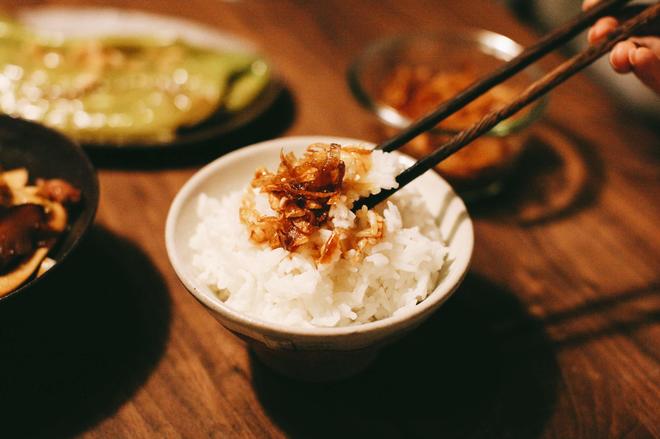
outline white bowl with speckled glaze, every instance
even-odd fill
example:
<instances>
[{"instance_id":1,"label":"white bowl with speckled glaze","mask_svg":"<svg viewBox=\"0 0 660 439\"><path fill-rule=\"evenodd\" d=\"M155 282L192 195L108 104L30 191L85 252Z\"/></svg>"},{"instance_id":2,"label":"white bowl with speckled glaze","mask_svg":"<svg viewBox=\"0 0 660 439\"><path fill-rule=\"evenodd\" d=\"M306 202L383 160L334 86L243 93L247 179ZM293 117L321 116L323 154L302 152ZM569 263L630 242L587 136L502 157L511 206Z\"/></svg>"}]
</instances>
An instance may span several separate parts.
<instances>
[{"instance_id":1,"label":"white bowl with speckled glaze","mask_svg":"<svg viewBox=\"0 0 660 439\"><path fill-rule=\"evenodd\" d=\"M253 177L256 168L263 166L273 169L277 167L281 149L301 153L310 143L370 144L361 140L324 136L280 138L245 147L223 156L198 171L181 189L171 205L167 219L165 235L168 256L173 267L184 286L225 327L248 342L262 361L283 374L302 379L323 380L345 378L365 368L375 357L380 348L406 334L423 322L456 290L468 270L473 248L473 227L465 206L446 181L434 172L427 172L412 183L420 189L424 200L435 217L448 247L449 261L438 284L428 297L411 310L396 316L360 325L331 328L304 328L287 326L258 319L234 310L217 297L208 286L198 281L191 264L192 254L189 242L198 222L195 206L200 193L218 197L246 187ZM411 165L413 158L398 154L404 163Z\"/></svg>"}]
</instances>

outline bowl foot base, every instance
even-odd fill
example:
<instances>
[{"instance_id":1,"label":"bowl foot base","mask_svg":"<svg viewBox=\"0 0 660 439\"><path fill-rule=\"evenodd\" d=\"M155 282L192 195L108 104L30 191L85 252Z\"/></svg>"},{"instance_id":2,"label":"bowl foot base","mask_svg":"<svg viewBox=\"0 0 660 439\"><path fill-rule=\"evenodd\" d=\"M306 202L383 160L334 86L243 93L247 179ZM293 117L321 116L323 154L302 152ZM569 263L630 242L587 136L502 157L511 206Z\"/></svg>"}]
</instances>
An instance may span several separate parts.
<instances>
[{"instance_id":1,"label":"bowl foot base","mask_svg":"<svg viewBox=\"0 0 660 439\"><path fill-rule=\"evenodd\" d=\"M336 381L348 378L366 369L377 357L379 349L373 348L351 351L299 351L277 350L270 349L262 345L251 345L252 350L260 361L280 374L296 380L311 382Z\"/></svg>"}]
</instances>

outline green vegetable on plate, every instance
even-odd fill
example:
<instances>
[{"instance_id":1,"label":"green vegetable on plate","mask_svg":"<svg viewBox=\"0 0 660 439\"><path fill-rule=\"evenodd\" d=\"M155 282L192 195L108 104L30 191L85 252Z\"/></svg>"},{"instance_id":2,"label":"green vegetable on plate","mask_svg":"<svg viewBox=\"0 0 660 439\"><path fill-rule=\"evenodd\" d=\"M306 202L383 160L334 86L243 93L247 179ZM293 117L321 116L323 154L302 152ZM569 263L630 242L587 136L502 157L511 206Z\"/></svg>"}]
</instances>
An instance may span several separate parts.
<instances>
[{"instance_id":1,"label":"green vegetable on plate","mask_svg":"<svg viewBox=\"0 0 660 439\"><path fill-rule=\"evenodd\" d=\"M264 60L253 54L217 51L192 46L180 40L165 41L139 36L84 38L58 38L39 35L13 21L0 19L0 112L13 116L41 122L66 134L83 143L124 144L165 143L174 139L178 128L195 126L217 112L228 116L247 107L259 96L270 80L270 68Z\"/></svg>"}]
</instances>

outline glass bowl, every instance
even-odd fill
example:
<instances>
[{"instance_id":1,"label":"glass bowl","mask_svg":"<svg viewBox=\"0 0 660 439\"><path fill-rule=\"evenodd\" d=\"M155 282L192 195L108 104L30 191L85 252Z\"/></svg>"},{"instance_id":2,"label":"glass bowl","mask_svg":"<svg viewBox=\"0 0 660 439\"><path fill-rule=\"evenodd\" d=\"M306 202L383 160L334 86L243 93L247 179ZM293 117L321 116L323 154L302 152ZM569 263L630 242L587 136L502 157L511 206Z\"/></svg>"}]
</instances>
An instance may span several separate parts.
<instances>
[{"instance_id":1,"label":"glass bowl","mask_svg":"<svg viewBox=\"0 0 660 439\"><path fill-rule=\"evenodd\" d=\"M391 136L457 93L474 81L515 56L523 50L522 46L505 36L485 30L460 29L429 34L412 34L396 36L373 42L357 57L348 69L348 80L351 91L359 103L382 122L384 136ZM547 100L542 98L496 126L490 131L438 165L435 169L451 183L467 199L500 192L504 179L512 172L524 148L530 125L541 116ZM430 131L419 136L404 147L403 151L415 157L426 155L460 131L470 126L491 110L501 107L540 76L542 72L538 68L530 67L495 88L484 98L480 98Z\"/></svg>"}]
</instances>

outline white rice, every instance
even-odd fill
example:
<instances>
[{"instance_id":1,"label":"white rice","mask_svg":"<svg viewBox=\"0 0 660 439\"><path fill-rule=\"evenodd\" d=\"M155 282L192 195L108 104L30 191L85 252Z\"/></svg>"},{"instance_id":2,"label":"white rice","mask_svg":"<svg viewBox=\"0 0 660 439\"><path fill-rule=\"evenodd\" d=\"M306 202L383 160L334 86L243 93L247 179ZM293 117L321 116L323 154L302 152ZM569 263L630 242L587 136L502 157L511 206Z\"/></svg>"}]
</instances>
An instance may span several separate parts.
<instances>
[{"instance_id":1,"label":"white rice","mask_svg":"<svg viewBox=\"0 0 660 439\"><path fill-rule=\"evenodd\" d=\"M334 327L358 324L386 318L413 308L435 288L447 256L447 251L434 219L416 189L407 187L395 194L379 212L384 218L384 238L366 251L364 258L357 262L350 253L340 258L338 254L329 264L318 264L311 256L253 243L239 217L239 209L244 192L238 191L218 199L200 195L197 212L200 221L190 243L193 253L193 266L199 281L210 286L227 305L238 311L267 321L290 326ZM376 151L372 155L372 165L367 180L375 185L371 193L396 185L394 178L401 170L396 156ZM355 217L348 207L357 194L347 194L346 202L332 207L330 214L336 227L346 227ZM264 214L271 210L263 194L256 197L256 208Z\"/></svg>"}]
</instances>

